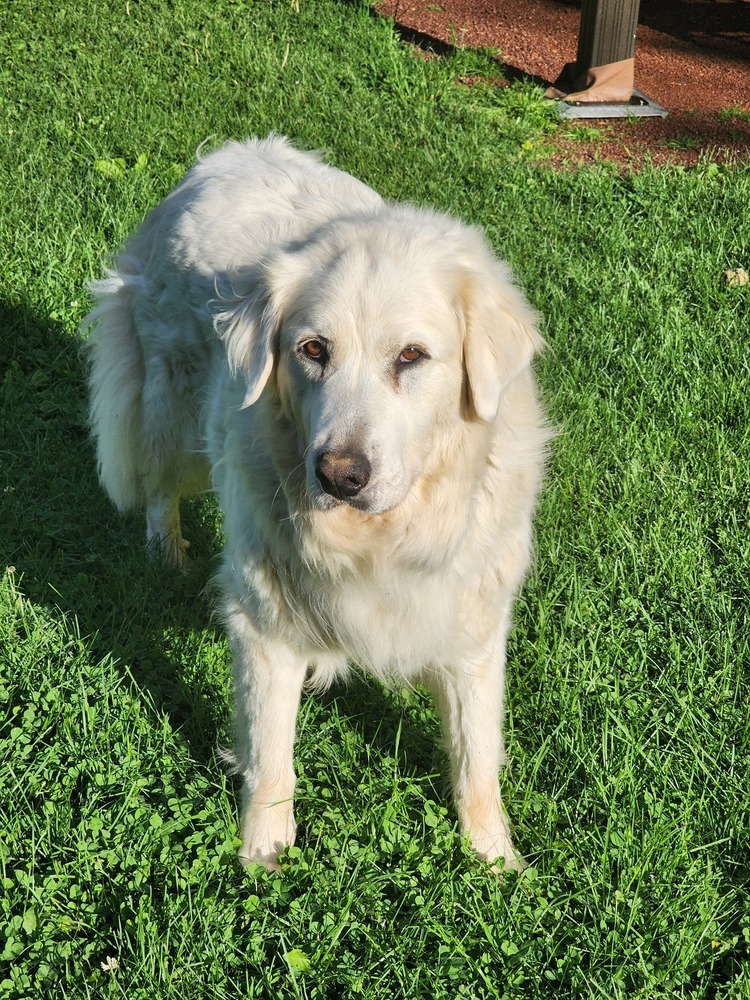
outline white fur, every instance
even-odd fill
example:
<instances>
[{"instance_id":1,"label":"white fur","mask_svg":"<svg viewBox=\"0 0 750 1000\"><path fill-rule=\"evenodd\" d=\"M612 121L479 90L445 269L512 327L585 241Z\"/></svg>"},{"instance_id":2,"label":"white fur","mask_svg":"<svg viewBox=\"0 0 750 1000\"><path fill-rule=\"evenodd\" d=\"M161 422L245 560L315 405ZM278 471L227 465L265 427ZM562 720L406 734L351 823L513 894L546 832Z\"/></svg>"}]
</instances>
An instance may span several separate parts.
<instances>
[{"instance_id":1,"label":"white fur","mask_svg":"<svg viewBox=\"0 0 750 1000\"><path fill-rule=\"evenodd\" d=\"M102 483L118 507L146 506L147 536L179 565L187 560L179 520L179 498L208 485L209 469L223 509L227 542L220 576L234 660L236 699L235 766L244 779L241 858L271 865L295 836L293 748L297 710L304 682L325 686L352 662L379 678L424 683L434 694L444 721L460 825L483 858L519 867L500 797L505 644L514 597L529 563L532 519L547 437L529 364L541 345L534 314L480 233L442 214L407 206L392 206L356 180L275 138L228 144L200 161L132 237L107 278L93 285L97 304L91 314L91 411ZM357 495L342 494L337 464L333 492L320 473L328 456L357 479ZM327 350L325 366L305 353Z\"/></svg>"}]
</instances>

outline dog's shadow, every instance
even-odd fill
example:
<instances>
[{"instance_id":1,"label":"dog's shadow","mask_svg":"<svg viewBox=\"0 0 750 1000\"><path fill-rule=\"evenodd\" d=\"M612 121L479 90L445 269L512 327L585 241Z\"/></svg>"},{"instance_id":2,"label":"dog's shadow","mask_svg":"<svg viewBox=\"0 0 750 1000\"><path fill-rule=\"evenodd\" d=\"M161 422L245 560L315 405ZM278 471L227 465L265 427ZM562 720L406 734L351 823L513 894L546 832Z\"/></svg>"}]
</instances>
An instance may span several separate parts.
<instances>
[{"instance_id":1,"label":"dog's shadow","mask_svg":"<svg viewBox=\"0 0 750 1000\"><path fill-rule=\"evenodd\" d=\"M419 690L396 689L392 690L384 689L378 682L362 676L355 669L346 682L335 685L324 694L317 697L319 703L347 720L350 725L360 733L364 744L371 749L396 760L397 767L405 774L426 774L428 769L436 760L436 747L440 740L440 730L430 697Z\"/></svg>"},{"instance_id":2,"label":"dog's shadow","mask_svg":"<svg viewBox=\"0 0 750 1000\"><path fill-rule=\"evenodd\" d=\"M345 682L339 682L324 693L312 695L315 707L308 712L304 703L300 717L299 743L295 755L299 780L296 796L303 840L313 838L332 794L336 813L343 812L355 827L363 821L369 829L389 813L385 803L394 802L401 822L418 827L423 818L425 799L447 806L453 822L448 762L436 713L430 696L420 689L386 688L376 681L353 670Z\"/></svg>"},{"instance_id":3,"label":"dog's shadow","mask_svg":"<svg viewBox=\"0 0 750 1000\"><path fill-rule=\"evenodd\" d=\"M166 714L183 735L197 759L209 760L217 743L227 740L228 703L215 681L195 669L192 647L205 647L206 637L222 649L222 629L214 622L208 581L215 567L212 554L218 551L214 514L210 504L195 502L186 511L186 535L191 538L196 555L194 571L186 578L159 564L145 552L143 515L120 516L102 492L97 480L94 452L87 421L86 370L73 320L43 314L26 302L0 302L0 402L3 432L0 471L0 573L11 568L20 593L55 617L76 618L78 630L97 659L112 656L146 693L158 712Z\"/></svg>"}]
</instances>

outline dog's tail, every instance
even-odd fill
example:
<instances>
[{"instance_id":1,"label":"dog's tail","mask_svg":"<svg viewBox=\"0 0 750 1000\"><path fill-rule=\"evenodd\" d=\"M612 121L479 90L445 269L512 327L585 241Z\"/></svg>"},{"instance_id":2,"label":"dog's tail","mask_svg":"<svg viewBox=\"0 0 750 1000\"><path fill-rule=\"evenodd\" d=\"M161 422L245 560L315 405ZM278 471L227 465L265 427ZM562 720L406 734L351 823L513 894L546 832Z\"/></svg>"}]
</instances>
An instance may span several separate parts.
<instances>
[{"instance_id":1,"label":"dog's tail","mask_svg":"<svg viewBox=\"0 0 750 1000\"><path fill-rule=\"evenodd\" d=\"M125 267L118 271L108 271L105 278L92 282L90 289L96 305L81 324L81 329L94 328L83 348L90 361L90 422L97 449L98 470L101 483L118 509L124 511L144 503L143 466L143 395L145 376L144 356L136 330L132 305L133 293L143 280L139 273L129 274Z\"/></svg>"}]
</instances>

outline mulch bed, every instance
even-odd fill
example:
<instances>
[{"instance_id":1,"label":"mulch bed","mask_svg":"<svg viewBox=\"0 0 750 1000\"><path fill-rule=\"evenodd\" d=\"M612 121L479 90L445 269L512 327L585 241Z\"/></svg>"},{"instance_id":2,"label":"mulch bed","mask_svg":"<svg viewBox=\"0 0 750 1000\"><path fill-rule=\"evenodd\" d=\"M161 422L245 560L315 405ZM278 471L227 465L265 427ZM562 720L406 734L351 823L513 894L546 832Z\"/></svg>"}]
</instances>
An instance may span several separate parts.
<instances>
[{"instance_id":1,"label":"mulch bed","mask_svg":"<svg viewBox=\"0 0 750 1000\"><path fill-rule=\"evenodd\" d=\"M750 0L641 0L636 40L635 87L669 111L667 118L586 121L584 127L596 126L601 136L595 141L563 141L555 158L561 163L602 160L636 168L646 162L657 164L673 163L688 167L707 160L721 163L750 157ZM396 23L404 36L423 47L453 45L499 49L507 78L531 78L540 83L553 83L565 64L576 59L581 4L564 0L417 0L382 0L377 9Z\"/></svg>"}]
</instances>

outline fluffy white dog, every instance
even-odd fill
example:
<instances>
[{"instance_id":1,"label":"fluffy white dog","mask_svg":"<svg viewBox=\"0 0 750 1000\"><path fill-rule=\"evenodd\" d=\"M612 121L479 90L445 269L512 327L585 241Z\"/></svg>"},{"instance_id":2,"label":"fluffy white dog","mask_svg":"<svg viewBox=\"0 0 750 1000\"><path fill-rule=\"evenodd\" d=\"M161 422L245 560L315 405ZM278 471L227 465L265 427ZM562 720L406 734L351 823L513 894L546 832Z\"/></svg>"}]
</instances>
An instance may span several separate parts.
<instances>
[{"instance_id":1,"label":"fluffy white dog","mask_svg":"<svg viewBox=\"0 0 750 1000\"><path fill-rule=\"evenodd\" d=\"M234 763L243 780L240 858L274 867L281 851L295 840L293 745L300 696L306 681L322 688L354 664L382 679L423 684L435 695L444 726L459 824L483 859L519 868L500 794L505 647L513 600L529 563L532 517L548 438L529 363L542 344L535 315L479 232L435 211L387 204L370 188L277 137L229 144L200 160L132 237L106 278L93 284L96 305L90 315L91 413L101 481L118 508L146 507L147 540L182 565L188 545L180 531L179 500L211 483L219 494L227 539L220 579L234 658L236 717Z\"/></svg>"}]
</instances>

